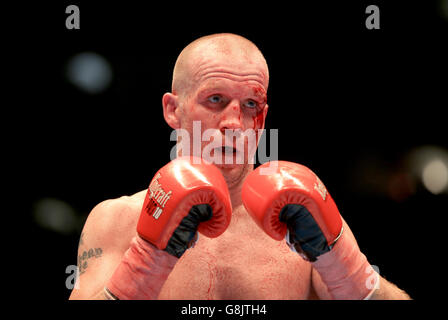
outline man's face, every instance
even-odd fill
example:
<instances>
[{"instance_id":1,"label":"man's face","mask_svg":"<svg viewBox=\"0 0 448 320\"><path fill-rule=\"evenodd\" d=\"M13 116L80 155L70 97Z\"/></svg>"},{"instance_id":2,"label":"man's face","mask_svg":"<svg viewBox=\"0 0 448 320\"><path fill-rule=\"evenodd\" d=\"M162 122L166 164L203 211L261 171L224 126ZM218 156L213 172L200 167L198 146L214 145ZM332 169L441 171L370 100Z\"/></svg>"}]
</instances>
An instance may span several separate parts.
<instances>
[{"instance_id":1,"label":"man's face","mask_svg":"<svg viewBox=\"0 0 448 320\"><path fill-rule=\"evenodd\" d=\"M219 72L213 70L199 75L188 95L180 100L180 120L181 128L188 131L193 140L198 132L193 130L194 121L200 121L201 147L201 154L204 158L208 155L218 160L218 168L231 170L248 163L250 143L255 147L258 141L258 130L263 129L267 108L267 92L262 82L253 74L244 74L233 72L229 70ZM248 138L251 133L255 136L252 141ZM217 146L215 139L219 141L221 146ZM213 137L209 138L211 133ZM211 142L214 142L212 147Z\"/></svg>"},{"instance_id":2,"label":"man's face","mask_svg":"<svg viewBox=\"0 0 448 320\"><path fill-rule=\"evenodd\" d=\"M187 46L178 57L173 74L173 92L164 95L163 100L165 121L174 129L178 129L177 157L188 154L198 156L215 164L220 168L229 186L239 184L250 169L264 123L268 108L267 101L267 91L269 80L268 68L264 57L255 45L246 39L230 34L205 37ZM189 150L184 152L185 146Z\"/></svg>"}]
</instances>

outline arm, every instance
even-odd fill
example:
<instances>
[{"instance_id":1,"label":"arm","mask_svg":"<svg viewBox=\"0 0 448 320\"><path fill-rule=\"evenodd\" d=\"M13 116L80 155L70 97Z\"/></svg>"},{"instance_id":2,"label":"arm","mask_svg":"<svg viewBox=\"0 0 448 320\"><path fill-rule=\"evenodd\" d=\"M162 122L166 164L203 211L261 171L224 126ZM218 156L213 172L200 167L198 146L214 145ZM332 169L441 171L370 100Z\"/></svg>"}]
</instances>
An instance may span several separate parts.
<instances>
[{"instance_id":1,"label":"arm","mask_svg":"<svg viewBox=\"0 0 448 320\"><path fill-rule=\"evenodd\" d=\"M79 289L72 293L71 299L125 299L138 300L145 299L152 300L157 298L166 280L180 257L196 240L198 231L208 237L216 237L223 233L230 222L231 212L230 198L224 178L218 168L208 163L193 164L190 158L179 158L170 162L158 171L151 182L143 202L136 204L130 201L124 204L116 201L112 207L107 203L96 207L92 212L86 224L82 240L80 266ZM85 248L94 252L96 247L101 255L98 259L84 254ZM87 262L87 266L83 264L89 259L93 260Z\"/></svg>"},{"instance_id":2,"label":"arm","mask_svg":"<svg viewBox=\"0 0 448 320\"><path fill-rule=\"evenodd\" d=\"M371 269L372 270L369 271L373 273L366 272L367 278L365 281L368 282L372 279L373 276L377 276L379 281L376 288L368 299L369 300L406 300L411 299L407 293L400 289L395 285L385 279ZM312 268L312 285L318 297L323 300L332 299L327 287L323 281L321 277L315 268ZM342 222L346 233L352 240L353 244L357 246L355 238L349 227L342 217Z\"/></svg>"},{"instance_id":3,"label":"arm","mask_svg":"<svg viewBox=\"0 0 448 320\"><path fill-rule=\"evenodd\" d=\"M411 298L407 293L400 289L395 285L380 276L379 288L373 293L370 299L371 300L411 300Z\"/></svg>"},{"instance_id":4,"label":"arm","mask_svg":"<svg viewBox=\"0 0 448 320\"><path fill-rule=\"evenodd\" d=\"M135 233L135 226L138 215L128 201L124 197L119 199L107 200L99 204L91 211L85 224L80 238L77 258L78 264L79 276L77 280L77 284L68 299L109 299L104 294L104 286L120 262L122 257ZM120 237L115 236L120 233Z\"/></svg>"},{"instance_id":5,"label":"arm","mask_svg":"<svg viewBox=\"0 0 448 320\"><path fill-rule=\"evenodd\" d=\"M369 263L365 255L361 252L349 227L342 218L336 205L320 179L309 169L301 165L284 161L277 161L278 170L269 176L262 174L260 170L264 165L260 166L247 177L242 190L242 197L244 205L259 226L274 239L280 240L285 238L291 249L310 262L316 272L313 272L314 284L313 288L320 297L340 300L367 299L400 299L408 296L393 285L380 277ZM315 284L321 281L324 286Z\"/></svg>"},{"instance_id":6,"label":"arm","mask_svg":"<svg viewBox=\"0 0 448 320\"><path fill-rule=\"evenodd\" d=\"M400 289L395 285L380 276L379 288L374 292L370 298L370 300L411 300L411 297L407 293ZM311 291L315 294L314 298L317 298L321 300L331 300L332 298L326 286L323 282L318 272L313 268L312 269L311 285L312 289Z\"/></svg>"}]
</instances>

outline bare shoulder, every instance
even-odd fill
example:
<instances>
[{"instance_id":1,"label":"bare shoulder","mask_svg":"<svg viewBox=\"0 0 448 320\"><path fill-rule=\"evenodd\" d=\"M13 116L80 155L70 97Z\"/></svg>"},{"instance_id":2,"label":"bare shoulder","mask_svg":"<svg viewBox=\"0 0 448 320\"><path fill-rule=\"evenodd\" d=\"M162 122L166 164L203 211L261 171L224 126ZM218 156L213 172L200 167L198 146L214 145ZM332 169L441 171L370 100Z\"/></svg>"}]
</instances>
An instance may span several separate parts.
<instances>
[{"instance_id":1,"label":"bare shoulder","mask_svg":"<svg viewBox=\"0 0 448 320\"><path fill-rule=\"evenodd\" d=\"M77 263L79 275L77 289L72 291L70 299L90 299L99 295L102 291L103 287L114 271L121 260L123 255L128 248L132 239L136 234L136 227L145 195L147 190L145 190L131 196L125 196L114 199L105 200L94 207L90 213L85 223L79 242Z\"/></svg>"},{"instance_id":2,"label":"bare shoulder","mask_svg":"<svg viewBox=\"0 0 448 320\"><path fill-rule=\"evenodd\" d=\"M85 224L80 242L88 240L88 242L94 242L98 244L103 244L109 247L118 246L117 249L127 249L129 242L135 234L136 227L146 193L146 189L131 196L123 196L118 198L105 200L100 203L93 208L88 217Z\"/></svg>"},{"instance_id":3,"label":"bare shoulder","mask_svg":"<svg viewBox=\"0 0 448 320\"><path fill-rule=\"evenodd\" d=\"M105 200L100 203L94 207L88 218L89 219L95 219L99 220L103 222L113 222L114 226L118 221L120 225L126 224L129 220L133 220L138 219L140 212L144 199L146 193L146 189L142 191L137 193L130 196L123 196L118 198Z\"/></svg>"}]
</instances>

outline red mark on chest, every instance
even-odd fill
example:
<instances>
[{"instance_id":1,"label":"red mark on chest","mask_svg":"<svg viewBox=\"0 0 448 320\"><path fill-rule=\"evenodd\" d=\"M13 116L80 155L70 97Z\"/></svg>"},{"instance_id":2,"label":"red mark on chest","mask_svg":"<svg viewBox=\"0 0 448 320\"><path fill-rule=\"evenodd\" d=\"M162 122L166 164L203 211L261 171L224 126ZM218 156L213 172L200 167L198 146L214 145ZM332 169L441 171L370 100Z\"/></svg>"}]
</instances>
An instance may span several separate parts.
<instances>
[{"instance_id":1,"label":"red mark on chest","mask_svg":"<svg viewBox=\"0 0 448 320\"><path fill-rule=\"evenodd\" d=\"M207 300L211 300L213 299L214 287L214 278L213 269L210 263L208 262L207 262L210 273L209 283L207 291Z\"/></svg>"}]
</instances>

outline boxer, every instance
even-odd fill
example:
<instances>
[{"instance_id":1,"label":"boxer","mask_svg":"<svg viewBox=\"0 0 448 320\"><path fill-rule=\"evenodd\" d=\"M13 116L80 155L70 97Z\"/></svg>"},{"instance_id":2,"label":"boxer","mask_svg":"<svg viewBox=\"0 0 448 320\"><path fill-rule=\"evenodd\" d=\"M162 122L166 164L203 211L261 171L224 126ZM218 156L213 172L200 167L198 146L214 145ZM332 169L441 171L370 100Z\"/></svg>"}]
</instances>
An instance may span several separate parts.
<instances>
[{"instance_id":1,"label":"boxer","mask_svg":"<svg viewBox=\"0 0 448 320\"><path fill-rule=\"evenodd\" d=\"M298 164L279 161L275 163L277 168L271 175L261 175L262 166L255 170L246 157L242 164L209 163L205 161L195 164L191 160L196 158L181 154L179 158L167 164L157 172L147 189L132 195L103 201L91 210L82 232L78 255L100 248L101 255L82 259L81 273L69 299L358 299L411 299L406 293L374 272L325 187L312 171ZM234 34L216 34L200 38L191 43L180 53L174 68L171 92L162 97L164 119L171 128L186 130L193 134L193 121L201 121L201 130L213 129L223 136L227 130L263 129L268 110L267 95L269 76L267 64L261 52L251 41ZM245 152L226 145L222 153ZM208 142L202 142L201 150L207 147Z\"/></svg>"}]
</instances>

